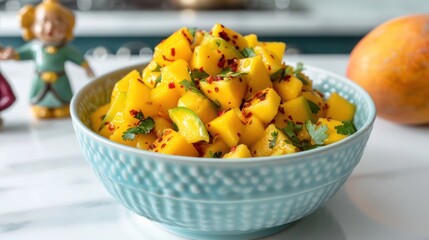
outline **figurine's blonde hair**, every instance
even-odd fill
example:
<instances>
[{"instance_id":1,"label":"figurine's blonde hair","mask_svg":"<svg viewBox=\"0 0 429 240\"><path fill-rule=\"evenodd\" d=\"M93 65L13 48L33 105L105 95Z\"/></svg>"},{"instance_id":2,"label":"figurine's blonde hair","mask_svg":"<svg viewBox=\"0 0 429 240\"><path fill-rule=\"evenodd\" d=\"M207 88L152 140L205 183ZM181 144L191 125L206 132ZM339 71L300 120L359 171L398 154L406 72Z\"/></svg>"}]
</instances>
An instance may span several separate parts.
<instances>
[{"instance_id":1,"label":"figurine's blonde hair","mask_svg":"<svg viewBox=\"0 0 429 240\"><path fill-rule=\"evenodd\" d=\"M35 15L37 11L45 11L54 12L64 17L68 24L68 28L66 34L65 40L70 41L73 37L73 31L75 23L75 18L73 12L63 6L56 0L43 0L43 2L39 4L35 7L31 5L27 5L22 8L18 14L23 32L23 38L26 40L30 40L35 37L32 31L32 26L35 20Z\"/></svg>"}]
</instances>

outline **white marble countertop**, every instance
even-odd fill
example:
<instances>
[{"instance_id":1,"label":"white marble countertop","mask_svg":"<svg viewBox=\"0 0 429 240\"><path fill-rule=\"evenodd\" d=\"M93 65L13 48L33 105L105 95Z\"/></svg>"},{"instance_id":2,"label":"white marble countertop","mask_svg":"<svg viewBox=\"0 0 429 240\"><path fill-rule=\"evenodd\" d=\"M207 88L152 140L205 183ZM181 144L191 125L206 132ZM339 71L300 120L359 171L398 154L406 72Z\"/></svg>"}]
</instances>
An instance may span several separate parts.
<instances>
[{"instance_id":1,"label":"white marble countertop","mask_svg":"<svg viewBox=\"0 0 429 240\"><path fill-rule=\"evenodd\" d=\"M70 120L36 121L29 113L28 96L33 68L32 62L2 62L0 67L13 86L18 98L17 103L1 114L6 124L0 132L0 239L5 240L66 240L99 239L112 240L121 239L176 240L183 239L166 232L151 222L145 221L136 222L130 218L97 181L81 153ZM336 240L381 239L398 240L409 239L418 240L429 239L429 144L429 127L406 127L393 124L377 118L373 132L361 161L344 186L333 198L317 211L299 222L290 229L265 239L279 240L284 239L317 239ZM344 55L323 56L319 55L297 55L286 59L321 67L344 75L348 56ZM89 59L97 74L101 74L125 66L145 61L147 59ZM71 65L67 67L75 91L89 81L81 69Z\"/></svg>"},{"instance_id":2,"label":"white marble countertop","mask_svg":"<svg viewBox=\"0 0 429 240\"><path fill-rule=\"evenodd\" d=\"M194 27L209 30L215 23L219 22L241 33L255 33L259 35L283 36L298 35L319 35L328 36L332 35L355 36L360 36L365 34L373 28L385 21L403 15L417 13L427 13L429 6L428 0L415 0L411 1L401 0L379 0L375 1L369 0L342 1L334 0L293 0L291 5L299 5L302 10L298 11L288 10L270 10L260 11L256 10L242 11L194 11L190 10L176 11L170 10L166 11L156 10L122 11L102 11L86 12L80 11L76 12L77 20L75 32L77 36L165 36L183 26ZM15 12L0 11L0 36L22 36Z\"/></svg>"}]
</instances>

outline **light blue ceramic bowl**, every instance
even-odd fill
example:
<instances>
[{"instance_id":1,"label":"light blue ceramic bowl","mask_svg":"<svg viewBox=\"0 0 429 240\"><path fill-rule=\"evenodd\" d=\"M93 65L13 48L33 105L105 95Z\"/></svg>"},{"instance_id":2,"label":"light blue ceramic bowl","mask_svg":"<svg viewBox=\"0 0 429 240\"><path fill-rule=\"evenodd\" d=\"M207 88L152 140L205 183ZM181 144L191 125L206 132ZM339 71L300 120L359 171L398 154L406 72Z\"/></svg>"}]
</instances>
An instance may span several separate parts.
<instances>
[{"instance_id":1,"label":"light blue ceramic bowl","mask_svg":"<svg viewBox=\"0 0 429 240\"><path fill-rule=\"evenodd\" d=\"M195 239L253 239L281 231L295 221L300 219L311 213L328 200L339 190L360 160L370 134L376 114L375 107L369 95L361 88L347 79L320 69L307 66L305 71L314 81L314 87L328 95L334 90L357 106L357 110L354 121L358 131L350 137L331 145L304 152L282 156L230 160L197 158L167 155L140 150L115 143L94 133L89 127L89 114L108 101L115 82L132 69L142 70L143 66L133 66L100 77L87 85L74 96L71 105L71 114L75 130L82 150L86 159L102 184L118 202L134 213L159 223L174 233Z\"/></svg>"}]
</instances>

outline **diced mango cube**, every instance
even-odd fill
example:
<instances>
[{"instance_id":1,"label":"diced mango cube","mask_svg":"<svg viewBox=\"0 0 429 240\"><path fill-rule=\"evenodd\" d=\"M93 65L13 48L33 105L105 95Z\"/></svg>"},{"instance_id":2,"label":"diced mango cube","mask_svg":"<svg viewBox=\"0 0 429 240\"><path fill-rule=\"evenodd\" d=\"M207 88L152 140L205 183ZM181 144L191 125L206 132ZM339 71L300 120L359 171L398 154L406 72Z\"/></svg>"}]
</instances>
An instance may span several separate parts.
<instances>
[{"instance_id":1,"label":"diced mango cube","mask_svg":"<svg viewBox=\"0 0 429 240\"><path fill-rule=\"evenodd\" d=\"M230 147L236 146L243 132L244 125L233 110L229 110L216 118L210 122L206 125L208 130L212 137L218 136Z\"/></svg>"},{"instance_id":2,"label":"diced mango cube","mask_svg":"<svg viewBox=\"0 0 429 240\"><path fill-rule=\"evenodd\" d=\"M252 114L250 115L255 115L266 124L268 124L274 118L277 113L281 100L280 96L276 92L273 88L267 88L254 94L251 99L248 100L244 103L243 110L246 114L246 116Z\"/></svg>"},{"instance_id":3,"label":"diced mango cube","mask_svg":"<svg viewBox=\"0 0 429 240\"><path fill-rule=\"evenodd\" d=\"M252 156L256 157L265 156L278 155L282 155L292 153L299 151L299 149L294 146L286 135L273 124L270 124L265 130L263 136L261 137L251 146L250 151Z\"/></svg>"},{"instance_id":4,"label":"diced mango cube","mask_svg":"<svg viewBox=\"0 0 429 240\"><path fill-rule=\"evenodd\" d=\"M164 130L167 129L173 128L173 126L171 122L165 118L160 116L154 116L153 118L155 126L154 127L154 132L157 138L161 137Z\"/></svg>"},{"instance_id":5,"label":"diced mango cube","mask_svg":"<svg viewBox=\"0 0 429 240\"><path fill-rule=\"evenodd\" d=\"M326 116L327 118L331 118L340 121L348 121L353 120L354 114L356 110L356 106L345 99L338 94L334 92L330 96L326 102L328 107L326 111Z\"/></svg>"},{"instance_id":6,"label":"diced mango cube","mask_svg":"<svg viewBox=\"0 0 429 240\"><path fill-rule=\"evenodd\" d=\"M286 77L277 81L273 82L273 87L279 95L281 98L283 102L285 102L293 99L298 97L300 94L302 90L303 84L299 79L292 75L286 75L290 77Z\"/></svg>"},{"instance_id":7,"label":"diced mango cube","mask_svg":"<svg viewBox=\"0 0 429 240\"><path fill-rule=\"evenodd\" d=\"M156 115L158 111L153 105L151 98L151 88L144 84L142 80L137 78L131 78L129 84L129 88L127 93L127 97L124 110L123 111L127 112L134 111L138 111L136 112L142 111L145 117L152 116Z\"/></svg>"},{"instance_id":8,"label":"diced mango cube","mask_svg":"<svg viewBox=\"0 0 429 240\"><path fill-rule=\"evenodd\" d=\"M238 107L240 106L245 95L247 88L247 84L241 76L236 77L227 77L216 80L208 81L210 80L202 81L200 83L200 87L202 92L211 100L220 104L220 110L227 110L231 108Z\"/></svg>"},{"instance_id":9,"label":"diced mango cube","mask_svg":"<svg viewBox=\"0 0 429 240\"><path fill-rule=\"evenodd\" d=\"M108 138L111 133L111 131L109 131L107 127L104 128L99 131L100 127L105 116L110 107L110 103L108 103L98 108L95 112L91 113L90 118L91 124L91 128L94 132L98 132L98 134L107 138Z\"/></svg>"},{"instance_id":10,"label":"diced mango cube","mask_svg":"<svg viewBox=\"0 0 429 240\"><path fill-rule=\"evenodd\" d=\"M280 60L282 60L285 53L286 48L286 44L283 42L259 42L258 46L259 45L271 51L276 54L277 58Z\"/></svg>"},{"instance_id":11,"label":"diced mango cube","mask_svg":"<svg viewBox=\"0 0 429 240\"><path fill-rule=\"evenodd\" d=\"M284 103L279 106L278 113L274 119L274 123L277 127L282 128L286 126L288 121L292 121L298 124L304 124L308 120L312 120L313 115L306 99L302 96L291 100Z\"/></svg>"},{"instance_id":12,"label":"diced mango cube","mask_svg":"<svg viewBox=\"0 0 429 240\"><path fill-rule=\"evenodd\" d=\"M160 111L164 115L168 116L168 109L173 108L178 105L177 104L178 100L180 97L179 93L172 88L167 84L158 84L153 90L152 88L151 94L150 94L153 106Z\"/></svg>"},{"instance_id":13,"label":"diced mango cube","mask_svg":"<svg viewBox=\"0 0 429 240\"><path fill-rule=\"evenodd\" d=\"M312 111L313 115L313 120L315 121L321 117L325 116L325 102L321 93L316 90L309 91L303 90L301 94L304 98L306 98Z\"/></svg>"},{"instance_id":14,"label":"diced mango cube","mask_svg":"<svg viewBox=\"0 0 429 240\"><path fill-rule=\"evenodd\" d=\"M316 125L320 126L322 125L326 125L328 129L326 133L328 134L328 137L322 142L327 145L341 140L347 137L347 135L344 135L337 133L337 129L335 129L336 126L340 126L344 124L340 121L339 121L332 119L323 118L319 118Z\"/></svg>"},{"instance_id":15,"label":"diced mango cube","mask_svg":"<svg viewBox=\"0 0 429 240\"><path fill-rule=\"evenodd\" d=\"M179 83L185 80L191 81L191 77L189 71L189 67L187 63L187 62L182 59L178 59L169 65L163 68L162 71L162 83L168 85L169 88L175 91L181 96L186 92L185 88Z\"/></svg>"},{"instance_id":16,"label":"diced mango cube","mask_svg":"<svg viewBox=\"0 0 429 240\"><path fill-rule=\"evenodd\" d=\"M255 57L240 59L238 61L237 72L247 73L243 77L248 85L248 90L246 95L246 99L250 97L255 93L266 88L270 88L274 86L273 85L267 72L266 72L264 64L260 56L255 56Z\"/></svg>"},{"instance_id":17,"label":"diced mango cube","mask_svg":"<svg viewBox=\"0 0 429 240\"><path fill-rule=\"evenodd\" d=\"M247 120L241 137L239 143L244 144L248 146L250 146L255 142L262 136L263 136L265 129L265 125L257 116L253 115L245 119Z\"/></svg>"},{"instance_id":18,"label":"diced mango cube","mask_svg":"<svg viewBox=\"0 0 429 240\"><path fill-rule=\"evenodd\" d=\"M248 47L252 47L252 48L256 46L258 43L258 38L256 34L248 34L250 35L245 35L244 38L246 39Z\"/></svg>"},{"instance_id":19,"label":"diced mango cube","mask_svg":"<svg viewBox=\"0 0 429 240\"><path fill-rule=\"evenodd\" d=\"M116 83L113 89L111 96L111 101L115 101L114 100L120 92L127 92L129 88L129 85L130 79L139 79L140 77L140 75L138 71L136 70L134 70L130 72L120 80Z\"/></svg>"},{"instance_id":20,"label":"diced mango cube","mask_svg":"<svg viewBox=\"0 0 429 240\"><path fill-rule=\"evenodd\" d=\"M219 158L223 156L224 154L230 150L230 147L219 137L214 137L213 142L211 143L205 143L201 144L201 149L203 157L208 158L216 157Z\"/></svg>"},{"instance_id":21,"label":"diced mango cube","mask_svg":"<svg viewBox=\"0 0 429 240\"><path fill-rule=\"evenodd\" d=\"M198 152L191 143L190 143L181 135L177 132L172 129L166 129L163 133L162 137L157 139L153 144L153 148L152 151L165 154L184 156L188 156L195 157L199 156Z\"/></svg>"},{"instance_id":22,"label":"diced mango cube","mask_svg":"<svg viewBox=\"0 0 429 240\"><path fill-rule=\"evenodd\" d=\"M142 79L145 84L151 88L154 88L157 83L157 80L160 79L161 75L161 69L158 69L161 67L153 60L143 69L142 74Z\"/></svg>"},{"instance_id":23,"label":"diced mango cube","mask_svg":"<svg viewBox=\"0 0 429 240\"><path fill-rule=\"evenodd\" d=\"M248 46L246 39L240 34L226 27L221 24L217 23L218 24L215 24L211 30L212 35L216 37L220 37L233 46L238 50L242 50Z\"/></svg>"},{"instance_id":24,"label":"diced mango cube","mask_svg":"<svg viewBox=\"0 0 429 240\"><path fill-rule=\"evenodd\" d=\"M238 146L231 148L231 151L227 153L222 157L224 158L248 158L252 157L250 151L247 146L243 144L239 144Z\"/></svg>"},{"instance_id":25,"label":"diced mango cube","mask_svg":"<svg viewBox=\"0 0 429 240\"><path fill-rule=\"evenodd\" d=\"M166 66L172 63L178 59L182 59L189 63L192 53L191 45L193 41L193 36L187 28L181 28L159 44L155 47L153 57L156 63L162 67Z\"/></svg>"},{"instance_id":26,"label":"diced mango cube","mask_svg":"<svg viewBox=\"0 0 429 240\"><path fill-rule=\"evenodd\" d=\"M201 45L195 47L190 63L190 64L191 69L196 69L200 70L201 69L209 74L214 76L222 72L222 68L217 66L221 57L222 56L215 51L214 51L207 45Z\"/></svg>"},{"instance_id":27,"label":"diced mango cube","mask_svg":"<svg viewBox=\"0 0 429 240\"><path fill-rule=\"evenodd\" d=\"M266 70L269 74L270 75L276 72L282 68L282 66L281 59L278 58L275 53L261 46L255 46L254 48L255 54L261 57L266 69Z\"/></svg>"},{"instance_id":28,"label":"diced mango cube","mask_svg":"<svg viewBox=\"0 0 429 240\"><path fill-rule=\"evenodd\" d=\"M181 107L185 107L190 109L197 114L197 115L201 120L204 124L206 124L212 120L217 117L217 110L214 104L205 96L197 92L193 91L187 91L183 96L179 98L177 105L177 106Z\"/></svg>"}]
</instances>

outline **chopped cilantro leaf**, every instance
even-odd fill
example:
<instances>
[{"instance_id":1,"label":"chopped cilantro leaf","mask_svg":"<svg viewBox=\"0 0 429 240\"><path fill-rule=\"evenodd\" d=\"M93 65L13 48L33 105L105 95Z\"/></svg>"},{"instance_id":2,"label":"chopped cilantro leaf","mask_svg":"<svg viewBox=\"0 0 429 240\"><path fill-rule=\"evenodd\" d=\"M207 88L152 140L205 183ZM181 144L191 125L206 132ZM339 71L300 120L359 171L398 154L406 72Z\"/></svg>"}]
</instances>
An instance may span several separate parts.
<instances>
[{"instance_id":1,"label":"chopped cilantro leaf","mask_svg":"<svg viewBox=\"0 0 429 240\"><path fill-rule=\"evenodd\" d=\"M320 111L320 107L315 103L313 101L307 100L308 103L312 113L316 114Z\"/></svg>"},{"instance_id":2,"label":"chopped cilantro leaf","mask_svg":"<svg viewBox=\"0 0 429 240\"><path fill-rule=\"evenodd\" d=\"M275 147L277 141L278 133L277 131L273 131L275 132L271 132L272 139L269 140L269 148L271 149Z\"/></svg>"},{"instance_id":3,"label":"chopped cilantro leaf","mask_svg":"<svg viewBox=\"0 0 429 240\"><path fill-rule=\"evenodd\" d=\"M350 135L356 132L357 130L352 121L342 121L343 125L335 126L335 130L336 129L338 134L345 135Z\"/></svg>"},{"instance_id":4,"label":"chopped cilantro leaf","mask_svg":"<svg viewBox=\"0 0 429 240\"><path fill-rule=\"evenodd\" d=\"M255 52L254 52L253 48L244 48L244 49L240 51L244 58L247 58L256 56Z\"/></svg>"},{"instance_id":5,"label":"chopped cilantro leaf","mask_svg":"<svg viewBox=\"0 0 429 240\"><path fill-rule=\"evenodd\" d=\"M305 124L307 130L310 136L317 145L323 145L324 143L323 141L328 138L328 133L327 135L328 127L324 124L318 126L315 124L314 124L309 120L307 120Z\"/></svg>"},{"instance_id":6,"label":"chopped cilantro leaf","mask_svg":"<svg viewBox=\"0 0 429 240\"><path fill-rule=\"evenodd\" d=\"M300 140L297 135L297 132L301 131L302 127L302 125L295 124L291 121L288 121L286 126L282 129L281 129L283 133L288 136L290 140L291 140L293 145L297 147L301 147L302 145ZM300 127L297 127L298 126Z\"/></svg>"},{"instance_id":7,"label":"chopped cilantro leaf","mask_svg":"<svg viewBox=\"0 0 429 240\"><path fill-rule=\"evenodd\" d=\"M222 151L218 151L214 153L210 150L209 152L209 156L212 158L221 158L222 156Z\"/></svg>"},{"instance_id":8,"label":"chopped cilantro leaf","mask_svg":"<svg viewBox=\"0 0 429 240\"><path fill-rule=\"evenodd\" d=\"M141 111L135 115L134 118L138 119L139 121L136 127L132 127L123 132L122 139L126 141L127 140L134 140L137 134L147 134L151 132L155 125L154 120L150 117L146 118L145 119L143 114Z\"/></svg>"},{"instance_id":9,"label":"chopped cilantro leaf","mask_svg":"<svg viewBox=\"0 0 429 240\"><path fill-rule=\"evenodd\" d=\"M183 80L180 82L178 83L181 85L185 88L186 91L191 90L199 90L195 87L197 86L192 81L184 79L185 80Z\"/></svg>"},{"instance_id":10,"label":"chopped cilantro leaf","mask_svg":"<svg viewBox=\"0 0 429 240\"><path fill-rule=\"evenodd\" d=\"M161 71L161 67L158 63L156 67L153 71L152 69L152 72L160 72Z\"/></svg>"},{"instance_id":11,"label":"chopped cilantro leaf","mask_svg":"<svg viewBox=\"0 0 429 240\"><path fill-rule=\"evenodd\" d=\"M273 73L270 77L271 81L276 82L276 81L280 81L284 78L285 74L285 70L284 68L280 68L280 69Z\"/></svg>"},{"instance_id":12,"label":"chopped cilantro leaf","mask_svg":"<svg viewBox=\"0 0 429 240\"><path fill-rule=\"evenodd\" d=\"M162 75L160 75L160 77L159 75L155 81L155 86L162 81Z\"/></svg>"},{"instance_id":13,"label":"chopped cilantro leaf","mask_svg":"<svg viewBox=\"0 0 429 240\"><path fill-rule=\"evenodd\" d=\"M188 28L188 30L193 37L195 37L196 31L197 33L197 28Z\"/></svg>"},{"instance_id":14,"label":"chopped cilantro leaf","mask_svg":"<svg viewBox=\"0 0 429 240\"><path fill-rule=\"evenodd\" d=\"M226 68L218 75L216 76L222 77L226 77L231 78L240 76L245 75L248 73L240 72L235 72L230 68Z\"/></svg>"},{"instance_id":15,"label":"chopped cilantro leaf","mask_svg":"<svg viewBox=\"0 0 429 240\"><path fill-rule=\"evenodd\" d=\"M304 64L300 62L299 63L298 62L294 71L294 74L297 74L302 72L305 68L304 69Z\"/></svg>"},{"instance_id":16,"label":"chopped cilantro leaf","mask_svg":"<svg viewBox=\"0 0 429 240\"><path fill-rule=\"evenodd\" d=\"M190 72L190 75L193 81L203 79L209 77L209 74L203 70L201 69L202 70L196 69L195 69Z\"/></svg>"}]
</instances>

